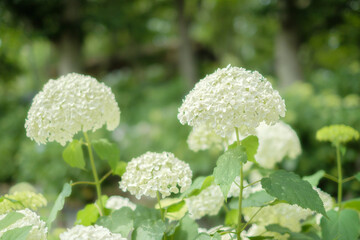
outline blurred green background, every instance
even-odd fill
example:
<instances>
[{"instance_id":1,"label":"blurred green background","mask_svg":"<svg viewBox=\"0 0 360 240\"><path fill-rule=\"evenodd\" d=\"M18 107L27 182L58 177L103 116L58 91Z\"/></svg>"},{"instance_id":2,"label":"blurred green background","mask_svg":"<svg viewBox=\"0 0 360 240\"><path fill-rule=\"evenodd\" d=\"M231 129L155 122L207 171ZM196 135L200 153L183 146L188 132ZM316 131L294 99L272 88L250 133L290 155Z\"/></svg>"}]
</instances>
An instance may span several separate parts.
<instances>
[{"instance_id":1,"label":"blurred green background","mask_svg":"<svg viewBox=\"0 0 360 240\"><path fill-rule=\"evenodd\" d=\"M287 114L284 120L296 130L301 140L303 152L294 171L303 176L312 174L321 168L336 176L334 149L327 143L318 143L315 139L315 131L326 124L344 123L360 131L360 0L142 0L0 0L0 171L1 193L7 192L8 187L18 182L27 181L36 185L48 196L53 196L59 192L64 182L71 180L91 180L91 173L69 168L61 158L62 147L57 143L38 145L25 136L24 122L32 100L46 82L69 72L77 72L91 75L110 86L114 92L122 113L120 126L113 132L108 132L103 129L93 133L92 137L109 137L118 144L121 150L121 160L128 161L148 151L169 151L190 164L195 176L211 174L216 160L220 153L215 151L190 152L186 142L190 127L181 125L177 119L177 110L183 98L199 79L228 64L258 71L268 78L285 99L287 107ZM360 170L360 142L349 143L344 162L344 176L348 177ZM360 183L345 183L345 198L359 196ZM92 187L78 187L79 197L84 201L92 201L95 197ZM111 177L105 183L105 193L118 194L118 177ZM319 186L334 195L336 188L335 184L322 180ZM108 170L105 163L98 161L100 176Z\"/></svg>"}]
</instances>

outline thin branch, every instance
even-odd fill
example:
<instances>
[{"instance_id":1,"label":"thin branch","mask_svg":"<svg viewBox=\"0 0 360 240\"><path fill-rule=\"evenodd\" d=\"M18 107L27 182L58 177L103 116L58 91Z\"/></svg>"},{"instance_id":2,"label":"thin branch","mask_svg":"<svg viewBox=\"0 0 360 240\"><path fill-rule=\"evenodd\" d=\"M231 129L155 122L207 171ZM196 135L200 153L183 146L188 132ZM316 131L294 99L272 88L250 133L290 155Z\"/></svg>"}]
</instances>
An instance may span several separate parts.
<instances>
[{"instance_id":1,"label":"thin branch","mask_svg":"<svg viewBox=\"0 0 360 240\"><path fill-rule=\"evenodd\" d=\"M351 176L353 177L350 177L343 179L343 183L350 181L356 178L354 177L356 176Z\"/></svg>"},{"instance_id":2,"label":"thin branch","mask_svg":"<svg viewBox=\"0 0 360 240\"><path fill-rule=\"evenodd\" d=\"M338 179L335 177L329 174L325 173L324 176L324 177L337 183L338 183Z\"/></svg>"},{"instance_id":3,"label":"thin branch","mask_svg":"<svg viewBox=\"0 0 360 240\"><path fill-rule=\"evenodd\" d=\"M71 186L80 185L80 184L89 185L96 185L96 183L95 182L83 181L77 181L79 182L75 182L71 184Z\"/></svg>"},{"instance_id":4,"label":"thin branch","mask_svg":"<svg viewBox=\"0 0 360 240\"><path fill-rule=\"evenodd\" d=\"M99 180L100 184L105 180L107 180L105 179L111 175L113 171L111 170L103 176L100 180L100 182Z\"/></svg>"},{"instance_id":5,"label":"thin branch","mask_svg":"<svg viewBox=\"0 0 360 240\"><path fill-rule=\"evenodd\" d=\"M256 184L260 182L262 180L258 180L245 186L244 188L246 188Z\"/></svg>"}]
</instances>

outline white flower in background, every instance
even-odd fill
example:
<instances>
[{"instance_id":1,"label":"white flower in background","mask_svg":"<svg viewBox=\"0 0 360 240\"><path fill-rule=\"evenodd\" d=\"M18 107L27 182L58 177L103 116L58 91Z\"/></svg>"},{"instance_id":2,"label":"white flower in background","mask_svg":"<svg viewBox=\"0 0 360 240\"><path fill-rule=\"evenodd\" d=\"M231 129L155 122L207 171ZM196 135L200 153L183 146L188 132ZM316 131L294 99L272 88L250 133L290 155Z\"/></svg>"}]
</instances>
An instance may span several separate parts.
<instances>
[{"instance_id":1,"label":"white flower in background","mask_svg":"<svg viewBox=\"0 0 360 240\"><path fill-rule=\"evenodd\" d=\"M51 79L35 97L29 110L25 125L27 136L39 143L45 144L47 142L58 141L61 145L65 145L67 141L72 141L73 136L80 131L94 131L106 124L108 130L113 130L118 126L120 119L120 110L111 89L103 83L99 83L95 78L75 73L71 73L61 77L56 80Z\"/></svg>"},{"instance_id":2,"label":"white flower in background","mask_svg":"<svg viewBox=\"0 0 360 240\"><path fill-rule=\"evenodd\" d=\"M128 207L135 211L136 207L136 204L132 203L128 198L126 198L119 196L111 196L107 201L105 207L109 209L117 210L122 208L123 207Z\"/></svg>"},{"instance_id":3,"label":"white flower in background","mask_svg":"<svg viewBox=\"0 0 360 240\"><path fill-rule=\"evenodd\" d=\"M274 125L270 125L262 124L256 129L256 135L259 140L259 145L258 150L255 156L256 161L264 168L274 168L275 164L282 161L284 157L288 157L292 159L296 158L301 152L301 148L299 139L295 131L288 125L280 121Z\"/></svg>"},{"instance_id":4,"label":"white flower in background","mask_svg":"<svg viewBox=\"0 0 360 240\"><path fill-rule=\"evenodd\" d=\"M252 224L250 228L248 229L247 234L248 237L263 235L264 236L272 237L277 240L288 240L290 236L289 234L282 234L275 232L270 232L266 230L265 226L261 226L256 224Z\"/></svg>"},{"instance_id":5,"label":"white flower in background","mask_svg":"<svg viewBox=\"0 0 360 240\"><path fill-rule=\"evenodd\" d=\"M23 209L28 208L34 211L36 211L38 208L43 207L47 205L47 201L43 195L42 194L29 191L22 191L20 192L15 192L12 194L6 194L5 193L4 198L0 203L0 214L4 214L9 212L13 210L19 210Z\"/></svg>"},{"instance_id":6,"label":"white flower in background","mask_svg":"<svg viewBox=\"0 0 360 240\"><path fill-rule=\"evenodd\" d=\"M215 131L209 127L205 125L202 125L195 128L193 128L189 135L187 139L187 142L189 147L192 151L196 152L200 150L204 150L213 148L221 150L222 149L226 146L226 140L215 133Z\"/></svg>"},{"instance_id":7,"label":"white flower in background","mask_svg":"<svg viewBox=\"0 0 360 240\"><path fill-rule=\"evenodd\" d=\"M169 196L172 193L178 193L180 187L180 192L183 192L190 187L191 184L192 172L188 164L178 159L171 153L167 152L159 153L148 152L138 157L132 159L128 164L125 172L120 183L119 182L120 188L124 191L128 191L139 199L142 196L156 197L157 192L161 193L163 197Z\"/></svg>"},{"instance_id":8,"label":"white flower in background","mask_svg":"<svg viewBox=\"0 0 360 240\"><path fill-rule=\"evenodd\" d=\"M201 191L200 194L185 199L186 204L188 208L189 214L190 217L194 219L199 219L206 215L216 215L222 207L224 200L222 192L219 186L217 185L212 185L207 188Z\"/></svg>"},{"instance_id":9,"label":"white flower in background","mask_svg":"<svg viewBox=\"0 0 360 240\"><path fill-rule=\"evenodd\" d=\"M90 226L76 225L76 226L72 228L61 234L60 235L60 240L113 240L127 240L127 238L123 237L119 234L111 233L110 230L104 227L96 225L92 226Z\"/></svg>"},{"instance_id":10,"label":"white flower in background","mask_svg":"<svg viewBox=\"0 0 360 240\"><path fill-rule=\"evenodd\" d=\"M0 230L0 238L4 233L8 231L16 228L20 228L28 226L32 226L28 236L27 236L26 240L46 240L47 238L47 231L46 223L40 219L40 217L34 212L28 209L24 209L24 210L15 211L24 215L24 217L16 221L16 222L5 228ZM0 215L0 220L4 219L6 215L7 214L2 214L4 215Z\"/></svg>"},{"instance_id":11,"label":"white flower in background","mask_svg":"<svg viewBox=\"0 0 360 240\"><path fill-rule=\"evenodd\" d=\"M262 121L268 124L273 124L278 121L279 116L285 116L285 103L277 91L273 89L271 83L266 80L260 73L248 71L243 68L234 67L230 66L220 69L200 80L185 98L182 105L179 109L178 118L182 124L187 124L196 128L202 125L210 126L214 130L216 134L225 137L230 137L234 132L236 126L239 130L239 134L246 136L250 134L254 134L256 129Z\"/></svg>"}]
</instances>

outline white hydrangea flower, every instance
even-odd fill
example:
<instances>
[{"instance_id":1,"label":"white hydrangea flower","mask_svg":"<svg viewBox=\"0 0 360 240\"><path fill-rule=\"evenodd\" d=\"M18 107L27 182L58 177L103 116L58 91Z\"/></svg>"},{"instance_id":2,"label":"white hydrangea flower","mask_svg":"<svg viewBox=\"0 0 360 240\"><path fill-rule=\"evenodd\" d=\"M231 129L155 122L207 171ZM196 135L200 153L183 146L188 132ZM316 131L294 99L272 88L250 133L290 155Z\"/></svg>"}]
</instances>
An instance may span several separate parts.
<instances>
[{"instance_id":1,"label":"white hydrangea flower","mask_svg":"<svg viewBox=\"0 0 360 240\"><path fill-rule=\"evenodd\" d=\"M94 131L100 128L106 123L108 130L113 130L118 126L120 119L120 110L111 89L103 83L99 83L95 78L75 73L71 73L61 77L56 80L50 80L34 98L26 120L25 127L27 132L27 136L39 143L45 144L47 142L58 141L61 145L65 145L67 141L72 141L73 136L80 131Z\"/></svg>"},{"instance_id":2,"label":"white hydrangea flower","mask_svg":"<svg viewBox=\"0 0 360 240\"><path fill-rule=\"evenodd\" d=\"M216 215L219 211L223 205L224 199L222 192L219 186L217 185L212 185L207 188L201 191L200 194L185 199L186 204L188 208L189 214L190 217L194 219L199 219L206 215Z\"/></svg>"},{"instance_id":3,"label":"white hydrangea flower","mask_svg":"<svg viewBox=\"0 0 360 240\"><path fill-rule=\"evenodd\" d=\"M24 215L24 217L20 219L6 228L0 230L0 238L4 233L8 231L16 228L20 228L28 226L32 226L32 228L29 233L29 234L26 239L27 240L46 240L47 238L47 232L48 230L45 222L41 220L39 216L34 212L28 209L23 209L25 210L21 210L15 211ZM4 215L0 215L0 220L4 219L6 215L7 214L2 214Z\"/></svg>"},{"instance_id":4,"label":"white hydrangea flower","mask_svg":"<svg viewBox=\"0 0 360 240\"><path fill-rule=\"evenodd\" d=\"M126 198L119 196L111 196L107 201L105 207L109 209L117 210L122 208L123 207L128 207L135 211L136 207L136 204L132 203L128 198Z\"/></svg>"},{"instance_id":5,"label":"white hydrangea flower","mask_svg":"<svg viewBox=\"0 0 360 240\"><path fill-rule=\"evenodd\" d=\"M250 134L255 134L255 130L263 120L266 124L273 124L278 121L279 116L285 116L285 103L277 91L273 89L271 83L266 80L260 73L248 71L243 68L229 66L219 70L199 81L185 98L182 105L179 109L178 118L182 124L187 124L196 128L202 125L210 126L219 135L223 137L230 137L234 132L236 126L239 130L239 134L246 136Z\"/></svg>"},{"instance_id":6,"label":"white hydrangea flower","mask_svg":"<svg viewBox=\"0 0 360 240\"><path fill-rule=\"evenodd\" d=\"M202 125L195 128L193 128L189 135L187 139L187 142L189 147L192 151L196 152L200 150L204 150L213 148L221 150L222 149L228 145L225 138L221 138L223 137L217 135L214 130L209 127L205 125Z\"/></svg>"},{"instance_id":7,"label":"white hydrangea flower","mask_svg":"<svg viewBox=\"0 0 360 240\"><path fill-rule=\"evenodd\" d=\"M173 193L178 193L180 187L180 192L183 192L190 187L191 184L192 172L188 164L178 159L171 153L167 152L159 153L147 152L139 157L131 159L126 168L126 172L123 174L122 179L119 184L121 189L124 191L128 191L139 199L143 195L151 197L156 197L157 192L161 192L162 197L166 197Z\"/></svg>"},{"instance_id":8,"label":"white hydrangea flower","mask_svg":"<svg viewBox=\"0 0 360 240\"><path fill-rule=\"evenodd\" d=\"M272 237L277 240L288 240L290 236L289 234L282 234L275 232L270 232L266 230L265 226L261 226L256 224L252 224L250 228L248 229L247 234L248 237L257 236L261 235L266 236Z\"/></svg>"},{"instance_id":9,"label":"white hydrangea flower","mask_svg":"<svg viewBox=\"0 0 360 240\"><path fill-rule=\"evenodd\" d=\"M273 168L277 163L283 161L284 157L288 157L292 159L296 158L301 152L301 147L299 139L296 133L290 126L285 123L280 121L274 125L267 125L262 123L256 130L256 135L259 140L259 145L258 150L255 156L256 161L264 168Z\"/></svg>"},{"instance_id":10,"label":"white hydrangea flower","mask_svg":"<svg viewBox=\"0 0 360 240\"><path fill-rule=\"evenodd\" d=\"M90 226L76 225L76 226L72 228L61 234L60 235L60 240L113 240L127 240L127 238L121 236L121 234L118 234L110 232L110 230L104 227L96 225L92 226Z\"/></svg>"}]
</instances>

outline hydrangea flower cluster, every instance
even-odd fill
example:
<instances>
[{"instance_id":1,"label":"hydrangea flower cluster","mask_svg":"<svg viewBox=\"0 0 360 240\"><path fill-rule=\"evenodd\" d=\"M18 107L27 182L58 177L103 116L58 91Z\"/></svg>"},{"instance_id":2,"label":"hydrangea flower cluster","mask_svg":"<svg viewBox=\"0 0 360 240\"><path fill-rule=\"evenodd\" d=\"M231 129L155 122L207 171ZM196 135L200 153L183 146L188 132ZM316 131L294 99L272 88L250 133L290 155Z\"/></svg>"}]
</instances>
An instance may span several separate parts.
<instances>
[{"instance_id":1,"label":"hydrangea flower cluster","mask_svg":"<svg viewBox=\"0 0 360 240\"><path fill-rule=\"evenodd\" d=\"M300 141L295 131L288 125L281 121L273 125L267 125L262 123L256 130L256 134L259 140L259 145L258 150L255 156L256 161L264 168L273 168L277 163L283 161L284 157L288 157L292 159L296 158L301 152L301 148Z\"/></svg>"},{"instance_id":2,"label":"hydrangea flower cluster","mask_svg":"<svg viewBox=\"0 0 360 240\"><path fill-rule=\"evenodd\" d=\"M76 225L76 226L72 228L61 234L60 235L60 240L113 240L125 240L128 239L119 234L112 233L106 228L98 225L90 226Z\"/></svg>"},{"instance_id":3,"label":"hydrangea flower cluster","mask_svg":"<svg viewBox=\"0 0 360 240\"><path fill-rule=\"evenodd\" d=\"M147 152L139 157L131 159L126 168L126 172L123 174L121 182L119 183L120 187L123 191L128 191L139 199L142 196L156 197L158 191L164 197L168 196L172 193L178 193L179 191L178 187L180 187L180 192L183 192L190 187L191 184L192 172L188 164L178 159L171 153L167 152L159 153Z\"/></svg>"},{"instance_id":4,"label":"hydrangea flower cluster","mask_svg":"<svg viewBox=\"0 0 360 240\"><path fill-rule=\"evenodd\" d=\"M222 192L219 186L217 185L211 185L205 189L200 192L200 194L185 199L186 204L189 212L189 216L194 219L199 219L206 215L216 215L219 211L223 205L224 199Z\"/></svg>"},{"instance_id":5,"label":"hydrangea flower cluster","mask_svg":"<svg viewBox=\"0 0 360 240\"><path fill-rule=\"evenodd\" d=\"M128 207L135 211L136 207L136 204L132 203L128 198L124 198L120 196L111 196L107 201L105 205L105 207L109 209L116 210L120 209L123 207Z\"/></svg>"},{"instance_id":6,"label":"hydrangea flower cluster","mask_svg":"<svg viewBox=\"0 0 360 240\"><path fill-rule=\"evenodd\" d=\"M187 139L187 142L189 147L192 151L196 152L200 150L204 150L213 148L218 149L222 149L227 146L225 138L223 138L217 135L214 131L214 130L209 127L205 125L202 125L195 128L193 128L189 135Z\"/></svg>"},{"instance_id":7,"label":"hydrangea flower cluster","mask_svg":"<svg viewBox=\"0 0 360 240\"><path fill-rule=\"evenodd\" d=\"M266 124L272 124L278 121L279 116L285 116L285 103L277 91L273 89L271 83L266 80L260 73L248 71L243 68L234 67L230 66L220 69L200 80L185 98L182 105L179 109L178 118L182 124L187 124L196 128L202 125L210 126L214 130L216 134L225 137L230 137L233 133L236 127L241 135L246 136L255 133L255 130L263 120Z\"/></svg>"},{"instance_id":8,"label":"hydrangea flower cluster","mask_svg":"<svg viewBox=\"0 0 360 240\"><path fill-rule=\"evenodd\" d=\"M71 73L61 77L56 80L50 80L35 97L28 113L25 125L27 136L39 143L45 144L47 142L56 141L63 145L72 140L73 136L80 131L94 131L100 128L106 123L108 130L113 130L118 126L120 119L120 110L111 89L103 83L99 83L95 78L75 73Z\"/></svg>"},{"instance_id":9,"label":"hydrangea flower cluster","mask_svg":"<svg viewBox=\"0 0 360 240\"><path fill-rule=\"evenodd\" d=\"M29 191L23 191L21 192L16 192L12 194L6 194L3 196L4 198L0 203L0 214L4 214L9 212L13 210L19 210L23 209L28 208L34 211L36 211L38 208L43 207L47 205L47 201L43 195L42 194Z\"/></svg>"},{"instance_id":10,"label":"hydrangea flower cluster","mask_svg":"<svg viewBox=\"0 0 360 240\"><path fill-rule=\"evenodd\" d=\"M316 135L316 139L320 141L328 141L333 143L334 145L343 144L353 140L358 140L360 135L359 132L351 127L344 125L330 125L332 126L327 126L322 128L317 131Z\"/></svg>"},{"instance_id":11,"label":"hydrangea flower cluster","mask_svg":"<svg viewBox=\"0 0 360 240\"><path fill-rule=\"evenodd\" d=\"M217 232L231 232L232 228L219 225L208 230L203 228L199 228L198 231L198 233L203 233L203 232L211 235L215 234ZM221 236L221 240L232 240L236 239L236 235L233 233L229 233L225 234L222 234ZM249 240L249 238L247 238L247 231L245 230L243 230L240 235L242 240Z\"/></svg>"},{"instance_id":12,"label":"hydrangea flower cluster","mask_svg":"<svg viewBox=\"0 0 360 240\"><path fill-rule=\"evenodd\" d=\"M13 229L18 228L20 228L28 226L32 226L32 228L29 233L26 239L29 240L46 240L47 238L47 231L46 223L40 219L40 217L35 213L28 209L24 209L24 210L15 211L24 215L24 217L16 221L16 222L5 228L0 230L0 237L6 232ZM7 214L2 214L4 215L0 215L0 220L4 219L6 215Z\"/></svg>"}]
</instances>

